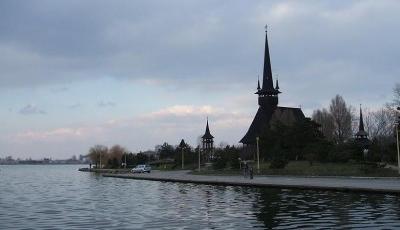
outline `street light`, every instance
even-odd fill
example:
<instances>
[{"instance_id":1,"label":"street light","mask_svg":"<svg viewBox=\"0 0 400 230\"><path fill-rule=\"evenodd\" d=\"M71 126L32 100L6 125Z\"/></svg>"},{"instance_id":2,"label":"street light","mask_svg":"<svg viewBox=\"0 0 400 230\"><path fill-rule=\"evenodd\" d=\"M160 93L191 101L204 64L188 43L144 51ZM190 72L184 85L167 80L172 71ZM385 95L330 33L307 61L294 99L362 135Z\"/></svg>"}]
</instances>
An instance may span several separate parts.
<instances>
[{"instance_id":1,"label":"street light","mask_svg":"<svg viewBox=\"0 0 400 230\"><path fill-rule=\"evenodd\" d=\"M200 145L198 145L198 170L200 173L200 166L201 168L200 163L201 163L200 160L201 156L200 158Z\"/></svg>"},{"instance_id":2,"label":"street light","mask_svg":"<svg viewBox=\"0 0 400 230\"><path fill-rule=\"evenodd\" d=\"M127 153L123 154L125 155L125 160L124 167L126 170L127 164Z\"/></svg>"},{"instance_id":3,"label":"street light","mask_svg":"<svg viewBox=\"0 0 400 230\"><path fill-rule=\"evenodd\" d=\"M259 154L259 137L256 137L257 149L257 172L260 173L260 169Z\"/></svg>"},{"instance_id":4,"label":"street light","mask_svg":"<svg viewBox=\"0 0 400 230\"><path fill-rule=\"evenodd\" d=\"M181 161L182 164L182 171L184 168L184 152L182 147L181 152L182 158L181 156L182 160L181 158L182 162Z\"/></svg>"}]
</instances>

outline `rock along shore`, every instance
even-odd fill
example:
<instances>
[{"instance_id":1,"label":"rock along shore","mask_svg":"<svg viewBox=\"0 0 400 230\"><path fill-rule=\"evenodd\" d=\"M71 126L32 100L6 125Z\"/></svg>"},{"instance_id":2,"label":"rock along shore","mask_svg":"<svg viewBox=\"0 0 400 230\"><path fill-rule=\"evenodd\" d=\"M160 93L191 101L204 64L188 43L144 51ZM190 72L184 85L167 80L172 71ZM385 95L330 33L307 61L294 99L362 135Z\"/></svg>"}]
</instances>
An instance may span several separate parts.
<instances>
[{"instance_id":1,"label":"rock along shore","mask_svg":"<svg viewBox=\"0 0 400 230\"><path fill-rule=\"evenodd\" d=\"M290 176L256 176L251 180L242 176L228 176L206 175L196 175L190 174L190 171L183 170L181 171L153 171L149 174L115 173L109 173L101 174L105 177L110 177L140 180L146 180L170 182L205 184L215 185L232 186L266 187L273 188L305 189L318 190L327 190L351 192L368 192L377 193L400 194L400 179L396 178L374 178L352 177L312 177Z\"/></svg>"}]
</instances>

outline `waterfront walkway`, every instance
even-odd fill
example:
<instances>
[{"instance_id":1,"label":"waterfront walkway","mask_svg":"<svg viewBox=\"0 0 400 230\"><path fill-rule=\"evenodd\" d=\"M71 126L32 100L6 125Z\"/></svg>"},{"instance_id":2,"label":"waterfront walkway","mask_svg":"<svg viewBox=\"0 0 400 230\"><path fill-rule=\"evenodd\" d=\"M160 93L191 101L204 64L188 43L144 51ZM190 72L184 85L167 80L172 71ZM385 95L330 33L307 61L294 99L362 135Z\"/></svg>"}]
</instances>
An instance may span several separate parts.
<instances>
[{"instance_id":1,"label":"waterfront walkway","mask_svg":"<svg viewBox=\"0 0 400 230\"><path fill-rule=\"evenodd\" d=\"M149 174L133 174L129 173L121 174L103 174L104 177L113 177L130 179L143 180L163 181L170 182L193 183L219 185L240 186L263 187L283 188L304 189L332 190L341 191L367 192L390 193L400 194L400 178L377 178L355 177L312 177L290 176L255 176L254 179L245 178L242 176L193 175L188 171L158 171L154 170Z\"/></svg>"}]
</instances>

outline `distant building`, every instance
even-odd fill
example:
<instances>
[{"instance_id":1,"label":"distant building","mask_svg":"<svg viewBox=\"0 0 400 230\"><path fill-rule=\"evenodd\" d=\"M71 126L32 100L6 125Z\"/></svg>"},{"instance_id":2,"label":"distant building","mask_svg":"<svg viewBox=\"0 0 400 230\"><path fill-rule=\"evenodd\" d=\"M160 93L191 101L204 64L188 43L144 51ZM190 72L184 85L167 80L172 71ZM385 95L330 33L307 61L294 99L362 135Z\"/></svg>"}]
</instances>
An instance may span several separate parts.
<instances>
[{"instance_id":1,"label":"distant building","mask_svg":"<svg viewBox=\"0 0 400 230\"><path fill-rule=\"evenodd\" d=\"M361 106L360 104L360 109L359 128L356 134L355 135L355 140L356 144L360 146L363 149L368 149L369 145L370 145L370 141L368 138L368 133L365 131L364 126L362 111Z\"/></svg>"},{"instance_id":2,"label":"distant building","mask_svg":"<svg viewBox=\"0 0 400 230\"><path fill-rule=\"evenodd\" d=\"M206 161L209 162L213 159L214 141L213 142L214 137L211 134L209 128L208 119L207 117L207 121L205 133L202 137L202 147L204 155Z\"/></svg>"},{"instance_id":3,"label":"distant building","mask_svg":"<svg viewBox=\"0 0 400 230\"><path fill-rule=\"evenodd\" d=\"M246 146L256 146L256 138L260 136L264 130L270 127L273 123L278 121L284 124L289 125L295 122L305 119L305 117L301 109L299 108L284 107L278 106L278 96L281 92L277 80L274 88L273 81L272 72L268 45L267 30L266 33L265 43L264 62L264 66L262 84L261 88L259 79L256 93L254 93L258 95L258 103L259 107L257 113L254 118L247 132L244 136L239 142L242 143Z\"/></svg>"}]
</instances>

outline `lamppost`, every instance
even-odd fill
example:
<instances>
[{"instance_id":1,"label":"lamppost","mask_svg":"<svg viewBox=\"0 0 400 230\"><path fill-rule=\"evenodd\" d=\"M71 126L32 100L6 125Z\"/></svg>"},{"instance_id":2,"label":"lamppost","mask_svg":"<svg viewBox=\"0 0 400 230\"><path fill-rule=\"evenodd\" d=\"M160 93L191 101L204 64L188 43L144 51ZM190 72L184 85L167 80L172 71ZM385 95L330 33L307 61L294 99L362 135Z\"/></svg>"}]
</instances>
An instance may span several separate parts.
<instances>
[{"instance_id":1,"label":"lamppost","mask_svg":"<svg viewBox=\"0 0 400 230\"><path fill-rule=\"evenodd\" d=\"M260 173L260 169L259 154L259 137L256 137L257 149L257 172Z\"/></svg>"},{"instance_id":2,"label":"lamppost","mask_svg":"<svg viewBox=\"0 0 400 230\"><path fill-rule=\"evenodd\" d=\"M397 115L396 129L396 133L397 147L398 163L398 171L400 175L400 155L399 140L399 134L400 118L400 114L398 117ZM397 109L400 113L400 107L397 107Z\"/></svg>"},{"instance_id":3,"label":"lamppost","mask_svg":"<svg viewBox=\"0 0 400 230\"><path fill-rule=\"evenodd\" d=\"M126 170L127 164L127 153L123 154L125 155L125 162L124 167Z\"/></svg>"},{"instance_id":4,"label":"lamppost","mask_svg":"<svg viewBox=\"0 0 400 230\"><path fill-rule=\"evenodd\" d=\"M201 159L200 154L200 145L198 145L198 170L200 173L200 157Z\"/></svg>"},{"instance_id":5,"label":"lamppost","mask_svg":"<svg viewBox=\"0 0 400 230\"><path fill-rule=\"evenodd\" d=\"M184 152L183 148L181 148L182 160L182 169L184 169Z\"/></svg>"},{"instance_id":6,"label":"lamppost","mask_svg":"<svg viewBox=\"0 0 400 230\"><path fill-rule=\"evenodd\" d=\"M184 143L184 139L182 139L179 145L179 148L181 148L181 167L183 171L184 168L184 149L186 146L185 141Z\"/></svg>"}]
</instances>

